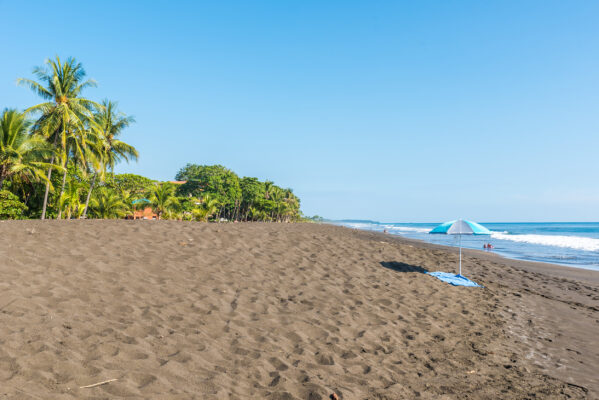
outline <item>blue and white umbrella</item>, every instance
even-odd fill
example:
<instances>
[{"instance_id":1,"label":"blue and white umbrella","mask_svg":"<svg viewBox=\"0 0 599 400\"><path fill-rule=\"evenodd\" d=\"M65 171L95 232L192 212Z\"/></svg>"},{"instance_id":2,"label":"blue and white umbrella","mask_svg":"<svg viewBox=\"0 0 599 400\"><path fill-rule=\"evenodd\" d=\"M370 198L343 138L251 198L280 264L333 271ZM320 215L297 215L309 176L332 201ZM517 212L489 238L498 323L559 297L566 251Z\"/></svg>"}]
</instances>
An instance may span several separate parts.
<instances>
[{"instance_id":1,"label":"blue and white umbrella","mask_svg":"<svg viewBox=\"0 0 599 400\"><path fill-rule=\"evenodd\" d=\"M440 234L459 235L459 276L461 276L461 235L491 235L492 232L483 226L475 222L467 220L458 219L441 224L429 232L431 234Z\"/></svg>"}]
</instances>

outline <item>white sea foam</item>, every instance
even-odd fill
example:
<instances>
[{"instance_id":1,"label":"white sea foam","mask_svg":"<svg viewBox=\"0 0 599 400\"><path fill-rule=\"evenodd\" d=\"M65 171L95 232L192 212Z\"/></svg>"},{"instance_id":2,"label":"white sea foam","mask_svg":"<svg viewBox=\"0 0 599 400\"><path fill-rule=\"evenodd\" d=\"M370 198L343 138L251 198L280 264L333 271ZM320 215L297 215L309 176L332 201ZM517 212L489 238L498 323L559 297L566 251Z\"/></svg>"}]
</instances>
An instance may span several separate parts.
<instances>
[{"instance_id":1,"label":"white sea foam","mask_svg":"<svg viewBox=\"0 0 599 400\"><path fill-rule=\"evenodd\" d=\"M504 240L550 246L569 248L578 250L593 251L599 251L599 239L577 236L549 235L526 234L516 235L511 235L504 232L493 232L491 236L493 239Z\"/></svg>"},{"instance_id":2,"label":"white sea foam","mask_svg":"<svg viewBox=\"0 0 599 400\"><path fill-rule=\"evenodd\" d=\"M381 224L365 222L344 222L341 224L354 229L371 230L382 231L386 228L388 231L409 232L427 233L432 229L430 228L410 227L385 224Z\"/></svg>"},{"instance_id":3,"label":"white sea foam","mask_svg":"<svg viewBox=\"0 0 599 400\"><path fill-rule=\"evenodd\" d=\"M408 232L413 232L426 233L430 232L431 228L408 227L398 226L385 226L390 230L394 230Z\"/></svg>"},{"instance_id":4,"label":"white sea foam","mask_svg":"<svg viewBox=\"0 0 599 400\"><path fill-rule=\"evenodd\" d=\"M353 222L349 223L343 222L340 224L350 228L366 230L374 230L378 227L380 227L379 225L371 223Z\"/></svg>"}]
</instances>

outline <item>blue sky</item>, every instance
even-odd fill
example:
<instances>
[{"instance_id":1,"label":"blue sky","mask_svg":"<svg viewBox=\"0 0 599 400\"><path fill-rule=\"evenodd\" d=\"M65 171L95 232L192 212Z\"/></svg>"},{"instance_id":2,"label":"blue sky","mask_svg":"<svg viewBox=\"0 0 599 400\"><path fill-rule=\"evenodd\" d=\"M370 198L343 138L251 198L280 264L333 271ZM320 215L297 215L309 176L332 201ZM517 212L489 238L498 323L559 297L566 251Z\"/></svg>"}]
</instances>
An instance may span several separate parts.
<instances>
[{"instance_id":1,"label":"blue sky","mask_svg":"<svg viewBox=\"0 0 599 400\"><path fill-rule=\"evenodd\" d=\"M118 171L136 173L163 180L171 179L185 163L222 164L242 175L270 179L293 190L301 197L303 212L333 218L354 218L409 222L439 221L462 217L483 221L599 221L599 31L597 2L568 1L301 1L147 2L63 2L57 8L44 1L0 1L2 56L0 64L0 107L24 108L39 101L34 94L14 83L17 77L31 77L31 69L55 55L76 57L100 86L85 93L89 98L118 100L121 109L138 120L123 136L142 153L138 163L119 166Z\"/></svg>"}]
</instances>

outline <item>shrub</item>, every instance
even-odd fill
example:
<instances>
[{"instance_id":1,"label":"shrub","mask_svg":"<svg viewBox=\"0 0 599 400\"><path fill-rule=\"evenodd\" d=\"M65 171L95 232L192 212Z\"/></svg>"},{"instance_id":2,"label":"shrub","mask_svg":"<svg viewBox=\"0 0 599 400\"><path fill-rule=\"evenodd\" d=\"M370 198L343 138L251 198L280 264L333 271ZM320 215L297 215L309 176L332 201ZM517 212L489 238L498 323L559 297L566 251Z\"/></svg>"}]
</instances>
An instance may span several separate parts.
<instances>
[{"instance_id":1,"label":"shrub","mask_svg":"<svg viewBox=\"0 0 599 400\"><path fill-rule=\"evenodd\" d=\"M21 202L17 196L10 192L6 190L0 190L0 219L23 219L23 213L27 210L27 206Z\"/></svg>"}]
</instances>

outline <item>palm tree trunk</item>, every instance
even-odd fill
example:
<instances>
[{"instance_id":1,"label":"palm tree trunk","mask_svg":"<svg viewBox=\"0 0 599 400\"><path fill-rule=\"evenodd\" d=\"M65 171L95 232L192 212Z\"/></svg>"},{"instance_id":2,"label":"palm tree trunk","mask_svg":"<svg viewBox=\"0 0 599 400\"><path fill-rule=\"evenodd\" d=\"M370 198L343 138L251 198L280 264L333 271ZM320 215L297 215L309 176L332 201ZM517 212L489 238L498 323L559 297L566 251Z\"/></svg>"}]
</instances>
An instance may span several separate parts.
<instances>
[{"instance_id":1,"label":"palm tree trunk","mask_svg":"<svg viewBox=\"0 0 599 400\"><path fill-rule=\"evenodd\" d=\"M59 202L62 197L66 183L67 172L68 157L65 158L64 166L65 170L63 176L60 194L58 198ZM57 214L57 219L61 219L62 212L62 208L60 207L59 206L58 216Z\"/></svg>"},{"instance_id":2,"label":"palm tree trunk","mask_svg":"<svg viewBox=\"0 0 599 400\"><path fill-rule=\"evenodd\" d=\"M41 220L44 220L46 215L48 196L49 194L50 182L52 171L52 167L50 167L48 171L47 180L44 197L42 213L41 218ZM56 147L58 135L55 135L53 144L54 148ZM55 157L55 154L52 154L50 162L50 165L53 165Z\"/></svg>"},{"instance_id":3,"label":"palm tree trunk","mask_svg":"<svg viewBox=\"0 0 599 400\"><path fill-rule=\"evenodd\" d=\"M51 175L52 173L52 167L50 167L48 171L47 180L45 190L41 220L44 220L46 215L47 205L49 192ZM54 161L54 156L53 154L50 161L50 165L52 165Z\"/></svg>"},{"instance_id":4,"label":"palm tree trunk","mask_svg":"<svg viewBox=\"0 0 599 400\"><path fill-rule=\"evenodd\" d=\"M239 218L240 212L240 208L241 204L240 200L236 200L236 207L234 213L234 219L236 222Z\"/></svg>"},{"instance_id":5,"label":"palm tree trunk","mask_svg":"<svg viewBox=\"0 0 599 400\"><path fill-rule=\"evenodd\" d=\"M2 189L3 183L5 180L7 176L7 172L6 170L7 168L5 164L3 164L1 169L0 172L0 190Z\"/></svg>"},{"instance_id":6,"label":"palm tree trunk","mask_svg":"<svg viewBox=\"0 0 599 400\"><path fill-rule=\"evenodd\" d=\"M87 196L83 213L82 218L83 219L87 218L86 217L87 212L89 203L91 196L92 191L97 177L97 172L95 172L93 177Z\"/></svg>"},{"instance_id":7,"label":"palm tree trunk","mask_svg":"<svg viewBox=\"0 0 599 400\"><path fill-rule=\"evenodd\" d=\"M30 198L31 194L30 192L26 192L24 189L24 187L21 187L23 202L26 206L28 206L28 202ZM32 187L32 191L34 190Z\"/></svg>"},{"instance_id":8,"label":"palm tree trunk","mask_svg":"<svg viewBox=\"0 0 599 400\"><path fill-rule=\"evenodd\" d=\"M245 216L245 222L249 221L248 220L249 215L251 207L253 207L254 203L254 201L253 201L247 206Z\"/></svg>"}]
</instances>

